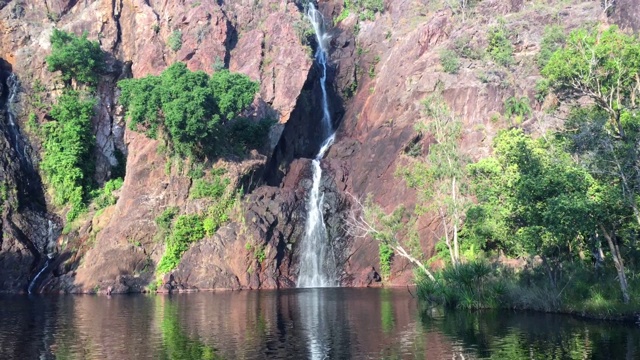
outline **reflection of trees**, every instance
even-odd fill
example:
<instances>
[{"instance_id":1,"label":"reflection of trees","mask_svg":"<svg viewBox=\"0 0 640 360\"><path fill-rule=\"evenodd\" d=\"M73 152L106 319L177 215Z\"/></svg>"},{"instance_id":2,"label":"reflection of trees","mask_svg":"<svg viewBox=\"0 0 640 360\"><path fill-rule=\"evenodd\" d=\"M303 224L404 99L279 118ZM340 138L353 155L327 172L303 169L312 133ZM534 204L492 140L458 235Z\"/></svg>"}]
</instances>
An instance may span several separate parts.
<instances>
[{"instance_id":1,"label":"reflection of trees","mask_svg":"<svg viewBox=\"0 0 640 360\"><path fill-rule=\"evenodd\" d=\"M539 313L507 314L494 311L471 312L461 311L445 311L444 314L433 315L422 311L420 319L424 328L431 331L436 330L451 338L453 343L461 343L461 347L457 352L464 353L467 358L478 357L492 359L520 359L524 358L547 359L569 359L610 358L612 353L631 359L639 355L635 344L640 342L640 330L615 324L591 323L577 320L566 316Z\"/></svg>"},{"instance_id":2,"label":"reflection of trees","mask_svg":"<svg viewBox=\"0 0 640 360\"><path fill-rule=\"evenodd\" d=\"M162 345L160 353L158 355L158 359L208 360L223 359L216 353L216 349L203 343L200 339L189 337L180 325L178 314L178 306L170 300L163 298L157 297L155 304L161 309L161 319L160 326L162 337ZM159 309L156 307L157 314Z\"/></svg>"}]
</instances>

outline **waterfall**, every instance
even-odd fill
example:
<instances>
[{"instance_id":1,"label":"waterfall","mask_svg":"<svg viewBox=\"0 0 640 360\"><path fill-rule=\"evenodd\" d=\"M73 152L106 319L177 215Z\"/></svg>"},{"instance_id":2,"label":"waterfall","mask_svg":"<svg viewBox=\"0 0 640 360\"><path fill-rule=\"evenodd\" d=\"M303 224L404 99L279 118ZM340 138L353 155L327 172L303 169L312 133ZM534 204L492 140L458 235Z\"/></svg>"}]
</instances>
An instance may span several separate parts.
<instances>
[{"instance_id":1,"label":"waterfall","mask_svg":"<svg viewBox=\"0 0 640 360\"><path fill-rule=\"evenodd\" d=\"M335 136L330 115L326 88L327 70L327 45L330 38L325 32L324 19L321 13L315 8L313 4L309 4L307 16L314 28L318 45L315 56L316 61L321 68L321 74L320 83L322 91L322 126L321 135L323 140L320 150L312 161L312 185L307 206L307 213L304 238L301 243L300 260L301 267L297 283L297 287L328 287L337 286L337 274L335 257L333 249L330 245L323 217L324 194L319 191L322 177L322 170L320 164L322 158L333 142Z\"/></svg>"},{"instance_id":2,"label":"waterfall","mask_svg":"<svg viewBox=\"0 0 640 360\"><path fill-rule=\"evenodd\" d=\"M18 101L17 96L20 89L20 83L15 73L11 73L7 78L6 82L8 90L8 95L6 103L9 128L15 149L20 161L24 164L32 167L30 158L27 153L27 146L25 145L16 122L16 112L13 106Z\"/></svg>"},{"instance_id":3,"label":"waterfall","mask_svg":"<svg viewBox=\"0 0 640 360\"><path fill-rule=\"evenodd\" d=\"M27 290L28 290L28 294L32 294L34 289L37 285L37 282L40 277L49 267L55 256L54 226L54 223L50 220L48 220L48 224L47 241L45 248L45 252L47 253L47 259L44 265L32 280L29 284Z\"/></svg>"}]
</instances>

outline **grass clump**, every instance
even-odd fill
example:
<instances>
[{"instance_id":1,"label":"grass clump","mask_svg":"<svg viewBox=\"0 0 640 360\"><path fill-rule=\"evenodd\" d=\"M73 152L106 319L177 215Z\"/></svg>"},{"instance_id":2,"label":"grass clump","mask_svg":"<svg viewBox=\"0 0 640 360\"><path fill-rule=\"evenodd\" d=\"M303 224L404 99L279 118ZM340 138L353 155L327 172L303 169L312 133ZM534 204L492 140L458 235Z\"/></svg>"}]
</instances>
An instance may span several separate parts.
<instances>
[{"instance_id":1,"label":"grass clump","mask_svg":"<svg viewBox=\"0 0 640 360\"><path fill-rule=\"evenodd\" d=\"M556 50L560 49L565 42L566 38L564 33L563 28L557 25L554 25L545 27L543 37L540 46L540 51L537 57L537 64L539 69L543 69L549 61Z\"/></svg>"},{"instance_id":2,"label":"grass clump","mask_svg":"<svg viewBox=\"0 0 640 360\"><path fill-rule=\"evenodd\" d=\"M489 28L488 33L488 45L487 52L492 60L493 60L500 65L504 66L508 66L512 64L514 60L513 57L513 46L509 38L509 32L504 23L504 21L499 21L498 25Z\"/></svg>"},{"instance_id":3,"label":"grass clump","mask_svg":"<svg viewBox=\"0 0 640 360\"><path fill-rule=\"evenodd\" d=\"M460 67L460 61L456 53L456 52L447 49L440 52L440 61L444 71L451 74L455 74L459 71Z\"/></svg>"},{"instance_id":4,"label":"grass clump","mask_svg":"<svg viewBox=\"0 0 640 360\"><path fill-rule=\"evenodd\" d=\"M170 35L167 41L167 45L168 45L170 49L176 52L180 50L182 46L182 32L179 30L174 30Z\"/></svg>"},{"instance_id":5,"label":"grass clump","mask_svg":"<svg viewBox=\"0 0 640 360\"><path fill-rule=\"evenodd\" d=\"M156 272L160 275L167 273L174 269L179 263L182 256L188 249L191 244L200 240L205 237L205 231L202 217L198 215L181 215L176 218L171 234L167 239L167 246L164 254L158 265Z\"/></svg>"}]
</instances>

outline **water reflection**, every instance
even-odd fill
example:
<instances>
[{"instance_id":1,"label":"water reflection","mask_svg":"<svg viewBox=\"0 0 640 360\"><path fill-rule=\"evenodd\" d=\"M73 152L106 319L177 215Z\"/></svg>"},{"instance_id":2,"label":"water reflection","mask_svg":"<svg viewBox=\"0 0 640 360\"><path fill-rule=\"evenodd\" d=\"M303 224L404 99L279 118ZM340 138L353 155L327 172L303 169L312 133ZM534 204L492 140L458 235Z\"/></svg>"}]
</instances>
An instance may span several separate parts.
<instances>
[{"instance_id":1,"label":"water reflection","mask_svg":"<svg viewBox=\"0 0 640 360\"><path fill-rule=\"evenodd\" d=\"M422 312L421 320L426 331L440 331L448 337L452 344L453 351L466 358L501 359L640 359L640 329L615 323L579 320L567 315L561 315L527 312L514 313L507 311L455 312L444 312L432 309L432 311Z\"/></svg>"},{"instance_id":2,"label":"water reflection","mask_svg":"<svg viewBox=\"0 0 640 360\"><path fill-rule=\"evenodd\" d=\"M516 314L505 312L420 312L416 301L404 290L356 289L304 289L281 291L251 291L191 294L167 296L145 296L141 295L104 297L88 296L27 297L0 297L0 359L325 359L510 359L535 358L566 359L613 358L630 359L640 357L640 329L605 323L582 322L569 317L539 314Z\"/></svg>"}]
</instances>

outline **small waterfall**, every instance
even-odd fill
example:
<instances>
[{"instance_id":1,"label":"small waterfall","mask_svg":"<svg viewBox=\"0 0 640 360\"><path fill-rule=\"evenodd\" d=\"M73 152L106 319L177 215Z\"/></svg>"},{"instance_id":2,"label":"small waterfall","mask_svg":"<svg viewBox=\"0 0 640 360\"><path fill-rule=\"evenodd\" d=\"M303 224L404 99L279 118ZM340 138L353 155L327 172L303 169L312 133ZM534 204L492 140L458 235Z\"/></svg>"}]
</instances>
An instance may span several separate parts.
<instances>
[{"instance_id":1,"label":"small waterfall","mask_svg":"<svg viewBox=\"0 0 640 360\"><path fill-rule=\"evenodd\" d=\"M8 90L8 95L6 104L7 108L7 115L9 128L15 149L20 161L24 164L32 168L31 160L27 153L27 147L23 140L16 122L16 112L13 105L18 102L17 96L20 89L20 82L15 73L11 73L7 78L6 82Z\"/></svg>"},{"instance_id":2,"label":"small waterfall","mask_svg":"<svg viewBox=\"0 0 640 360\"><path fill-rule=\"evenodd\" d=\"M45 250L47 254L47 259L44 265L32 280L29 284L27 289L29 294L33 294L34 289L37 290L37 283L41 275L47 270L54 259L55 255L54 229L54 223L50 220L48 220L48 225L47 242Z\"/></svg>"},{"instance_id":3,"label":"small waterfall","mask_svg":"<svg viewBox=\"0 0 640 360\"><path fill-rule=\"evenodd\" d=\"M322 158L333 142L335 136L330 115L326 88L327 68L327 45L330 38L325 32L324 19L321 13L315 8L313 4L309 4L307 16L314 28L318 45L315 58L322 71L320 82L322 93L322 108L323 112L322 123L322 131L320 135L324 139L320 149L312 163L312 186L307 205L307 217L305 227L305 236L301 243L300 260L301 267L297 283L297 287L328 287L337 286L335 255L329 241L323 217L324 194L320 193L320 187L322 175L322 170L320 164Z\"/></svg>"}]
</instances>

